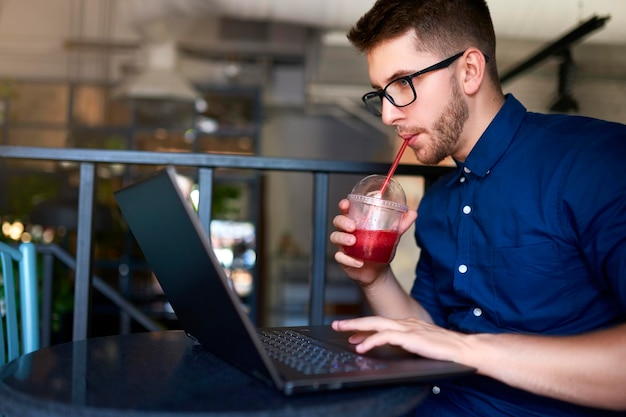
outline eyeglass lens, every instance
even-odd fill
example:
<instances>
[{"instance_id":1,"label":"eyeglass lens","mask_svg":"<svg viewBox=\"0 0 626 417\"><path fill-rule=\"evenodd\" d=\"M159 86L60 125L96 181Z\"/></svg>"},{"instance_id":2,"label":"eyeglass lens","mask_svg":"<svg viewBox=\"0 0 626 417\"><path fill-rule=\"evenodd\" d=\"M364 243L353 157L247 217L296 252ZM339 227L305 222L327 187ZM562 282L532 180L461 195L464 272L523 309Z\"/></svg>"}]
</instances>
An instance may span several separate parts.
<instances>
[{"instance_id":1,"label":"eyeglass lens","mask_svg":"<svg viewBox=\"0 0 626 417\"><path fill-rule=\"evenodd\" d=\"M410 81L404 78L396 80L388 85L385 90L385 96L396 106L402 107L407 105L416 99L415 91ZM382 102L383 98L382 95L376 95L372 94L366 98L366 104L369 109L377 113L382 113Z\"/></svg>"}]
</instances>

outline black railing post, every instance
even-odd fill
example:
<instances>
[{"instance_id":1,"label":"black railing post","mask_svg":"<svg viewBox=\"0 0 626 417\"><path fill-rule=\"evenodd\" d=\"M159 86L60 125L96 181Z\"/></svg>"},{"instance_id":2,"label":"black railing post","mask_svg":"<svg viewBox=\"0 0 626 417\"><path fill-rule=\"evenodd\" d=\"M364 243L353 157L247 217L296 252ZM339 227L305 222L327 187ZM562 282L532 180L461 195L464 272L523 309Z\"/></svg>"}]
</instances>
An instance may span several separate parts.
<instances>
[{"instance_id":1,"label":"black railing post","mask_svg":"<svg viewBox=\"0 0 626 417\"><path fill-rule=\"evenodd\" d=\"M78 222L76 256L75 299L74 308L73 331L73 341L86 339L88 335L92 281L91 267L92 255L93 220L95 188L95 163L81 162L80 167L80 179L78 209Z\"/></svg>"},{"instance_id":2,"label":"black railing post","mask_svg":"<svg viewBox=\"0 0 626 417\"><path fill-rule=\"evenodd\" d=\"M309 306L309 323L312 325L318 325L323 324L324 320L325 294L326 274L326 243L328 238L326 233L328 216L328 204L329 174L318 172L314 174L313 217L313 232L312 259Z\"/></svg>"},{"instance_id":3,"label":"black railing post","mask_svg":"<svg viewBox=\"0 0 626 417\"><path fill-rule=\"evenodd\" d=\"M200 221L203 226L207 236L210 236L210 224L212 207L213 179L213 169L209 168L199 168L198 179L199 202L198 209L198 214Z\"/></svg>"},{"instance_id":4,"label":"black railing post","mask_svg":"<svg viewBox=\"0 0 626 417\"><path fill-rule=\"evenodd\" d=\"M41 347L49 347L52 341L53 294L53 279L54 257L51 253L44 253L43 256L42 279L42 299L41 322ZM40 251L40 246L38 246L36 250Z\"/></svg>"}]
</instances>

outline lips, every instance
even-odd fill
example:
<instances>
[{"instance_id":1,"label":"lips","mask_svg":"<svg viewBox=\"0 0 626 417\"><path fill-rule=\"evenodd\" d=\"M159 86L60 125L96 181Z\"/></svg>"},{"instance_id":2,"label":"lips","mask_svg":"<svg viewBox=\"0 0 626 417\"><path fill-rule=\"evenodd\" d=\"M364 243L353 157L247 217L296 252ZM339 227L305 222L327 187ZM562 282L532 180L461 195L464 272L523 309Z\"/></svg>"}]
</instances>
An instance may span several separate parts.
<instances>
[{"instance_id":1,"label":"lips","mask_svg":"<svg viewBox=\"0 0 626 417\"><path fill-rule=\"evenodd\" d=\"M418 139L419 135L423 132L414 132L410 133L402 132L398 132L398 135L402 140L407 141L408 146L413 147L416 143Z\"/></svg>"}]
</instances>

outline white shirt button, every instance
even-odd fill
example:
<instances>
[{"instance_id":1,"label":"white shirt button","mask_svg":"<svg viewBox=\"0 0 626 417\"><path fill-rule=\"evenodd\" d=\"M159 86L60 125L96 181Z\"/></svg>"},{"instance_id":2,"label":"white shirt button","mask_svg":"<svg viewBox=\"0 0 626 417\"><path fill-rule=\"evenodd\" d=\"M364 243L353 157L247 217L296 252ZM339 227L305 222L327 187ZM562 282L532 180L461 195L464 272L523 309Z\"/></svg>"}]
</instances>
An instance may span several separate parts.
<instances>
[{"instance_id":1,"label":"white shirt button","mask_svg":"<svg viewBox=\"0 0 626 417\"><path fill-rule=\"evenodd\" d=\"M471 170L469 168L465 167L464 168L464 172L467 173L471 173Z\"/></svg>"},{"instance_id":2,"label":"white shirt button","mask_svg":"<svg viewBox=\"0 0 626 417\"><path fill-rule=\"evenodd\" d=\"M473 315L477 317L480 317L482 314L483 313L481 309L477 307L473 309Z\"/></svg>"},{"instance_id":3,"label":"white shirt button","mask_svg":"<svg viewBox=\"0 0 626 417\"><path fill-rule=\"evenodd\" d=\"M466 180L466 178L465 177L461 177L459 181L460 183L464 183Z\"/></svg>"},{"instance_id":4,"label":"white shirt button","mask_svg":"<svg viewBox=\"0 0 626 417\"><path fill-rule=\"evenodd\" d=\"M470 206L464 206L463 209L463 213L467 215L471 213L472 209Z\"/></svg>"},{"instance_id":5,"label":"white shirt button","mask_svg":"<svg viewBox=\"0 0 626 417\"><path fill-rule=\"evenodd\" d=\"M440 393L441 391L440 387L436 386L433 386L432 389L432 393L436 395Z\"/></svg>"},{"instance_id":6,"label":"white shirt button","mask_svg":"<svg viewBox=\"0 0 626 417\"><path fill-rule=\"evenodd\" d=\"M467 272L468 268L466 265L463 264L458 267L458 271L463 274L465 274Z\"/></svg>"}]
</instances>

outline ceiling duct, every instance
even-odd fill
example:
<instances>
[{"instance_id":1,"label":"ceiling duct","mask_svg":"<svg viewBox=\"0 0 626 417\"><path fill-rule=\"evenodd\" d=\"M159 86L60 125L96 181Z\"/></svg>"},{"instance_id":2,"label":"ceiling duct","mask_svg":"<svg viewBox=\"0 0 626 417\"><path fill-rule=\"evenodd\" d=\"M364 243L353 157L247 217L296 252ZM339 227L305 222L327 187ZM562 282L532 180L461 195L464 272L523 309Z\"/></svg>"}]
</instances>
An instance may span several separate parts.
<instances>
[{"instance_id":1,"label":"ceiling duct","mask_svg":"<svg viewBox=\"0 0 626 417\"><path fill-rule=\"evenodd\" d=\"M177 48L175 39L164 40L164 41L147 43L144 47L147 58L145 67L137 74L128 76L121 84L112 91L113 98L120 98L142 100L169 100L189 102L194 102L202 97L191 83L177 71Z\"/></svg>"},{"instance_id":2,"label":"ceiling duct","mask_svg":"<svg viewBox=\"0 0 626 417\"><path fill-rule=\"evenodd\" d=\"M557 40L549 44L533 55L511 69L502 73L500 80L502 84L521 74L529 70L533 67L551 56L561 56L565 50L568 50L575 43L579 41L584 37L594 31L603 27L610 18L610 16L602 17L594 16L589 19Z\"/></svg>"},{"instance_id":3,"label":"ceiling duct","mask_svg":"<svg viewBox=\"0 0 626 417\"><path fill-rule=\"evenodd\" d=\"M112 91L113 98L121 98L141 100L164 100L186 102L193 102L201 98L201 94L196 90L192 83L181 74L178 67L178 38L187 21L184 16L176 15L166 15L148 19L136 20L134 24L135 29L141 36L141 49L143 53L144 61L143 67L135 74L128 75L124 81Z\"/></svg>"},{"instance_id":4,"label":"ceiling duct","mask_svg":"<svg viewBox=\"0 0 626 417\"><path fill-rule=\"evenodd\" d=\"M558 84L557 97L555 101L550 107L551 112L561 113L578 112L578 104L572 95L572 85L575 73L575 64L572 58L571 47L577 42L592 32L603 27L610 16L603 17L593 16L560 38L543 48L535 54L502 75L500 79L502 84L530 69L541 62L550 57L558 57L560 61L558 73Z\"/></svg>"},{"instance_id":5,"label":"ceiling duct","mask_svg":"<svg viewBox=\"0 0 626 417\"><path fill-rule=\"evenodd\" d=\"M551 106L550 109L551 112L562 113L578 112L578 104L572 94L572 86L574 79L576 67L572 57L570 49L568 48L563 51L560 57L561 61L559 65L558 78L558 85L557 98Z\"/></svg>"}]
</instances>

